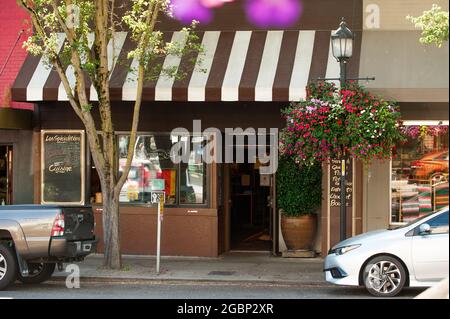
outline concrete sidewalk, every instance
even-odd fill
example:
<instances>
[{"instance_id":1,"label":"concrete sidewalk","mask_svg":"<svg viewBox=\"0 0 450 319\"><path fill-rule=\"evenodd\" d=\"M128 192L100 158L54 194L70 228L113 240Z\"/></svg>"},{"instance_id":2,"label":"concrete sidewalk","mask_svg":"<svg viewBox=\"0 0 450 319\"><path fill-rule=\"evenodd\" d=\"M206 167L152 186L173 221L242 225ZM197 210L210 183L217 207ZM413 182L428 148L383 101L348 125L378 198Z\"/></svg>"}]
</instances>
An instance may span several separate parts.
<instances>
[{"instance_id":1,"label":"concrete sidewalk","mask_svg":"<svg viewBox=\"0 0 450 319\"><path fill-rule=\"evenodd\" d=\"M232 252L216 258L176 257L161 257L161 274L156 274L156 258L149 256L123 256L124 271L114 271L102 269L103 255L91 255L78 265L80 266L80 274L83 281L142 281L208 281L267 283L297 285L326 285L323 273L323 258L284 258L272 256L268 253L252 253L248 252L242 253ZM63 279L68 273L55 271L54 278Z\"/></svg>"}]
</instances>

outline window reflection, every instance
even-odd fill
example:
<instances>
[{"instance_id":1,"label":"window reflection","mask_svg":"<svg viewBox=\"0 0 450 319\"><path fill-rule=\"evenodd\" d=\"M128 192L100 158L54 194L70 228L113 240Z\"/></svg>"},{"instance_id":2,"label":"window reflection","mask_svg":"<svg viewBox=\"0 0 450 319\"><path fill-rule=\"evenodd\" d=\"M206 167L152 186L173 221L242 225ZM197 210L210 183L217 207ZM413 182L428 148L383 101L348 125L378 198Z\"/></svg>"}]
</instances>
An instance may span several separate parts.
<instances>
[{"instance_id":1,"label":"window reflection","mask_svg":"<svg viewBox=\"0 0 450 319\"><path fill-rule=\"evenodd\" d=\"M449 192L448 177L448 126L408 126L405 131L408 138L406 143L398 147L392 163L392 180L391 184L392 204L392 222L407 222L430 212L448 205Z\"/></svg>"},{"instance_id":2,"label":"window reflection","mask_svg":"<svg viewBox=\"0 0 450 319\"><path fill-rule=\"evenodd\" d=\"M146 203L150 202L151 191L165 191L166 195L166 205L187 204L204 204L206 201L206 176L205 165L201 159L201 149L195 145L201 145L202 141L196 141L195 137L191 137L189 163L174 164L170 157L170 150L173 144L178 142L180 137L166 135L141 135L137 137L134 156L128 178L122 189L120 196L120 201L128 203ZM122 172L125 165L128 152L129 136L125 135L121 135L118 139L119 146L120 172ZM181 137L181 140L187 140L187 137ZM178 174L181 175L178 181Z\"/></svg>"}]
</instances>

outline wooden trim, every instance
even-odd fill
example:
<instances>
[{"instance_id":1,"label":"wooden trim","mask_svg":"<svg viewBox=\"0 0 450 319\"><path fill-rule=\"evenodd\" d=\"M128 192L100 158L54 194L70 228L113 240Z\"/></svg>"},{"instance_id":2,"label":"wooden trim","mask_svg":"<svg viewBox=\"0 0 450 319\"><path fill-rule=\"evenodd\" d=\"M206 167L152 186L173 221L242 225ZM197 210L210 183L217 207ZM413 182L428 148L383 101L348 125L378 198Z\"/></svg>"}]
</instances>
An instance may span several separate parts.
<instances>
[{"instance_id":1,"label":"wooden trim","mask_svg":"<svg viewBox=\"0 0 450 319\"><path fill-rule=\"evenodd\" d=\"M33 159L34 181L34 204L40 204L41 192L41 137L40 132L33 132Z\"/></svg>"},{"instance_id":2,"label":"wooden trim","mask_svg":"<svg viewBox=\"0 0 450 319\"><path fill-rule=\"evenodd\" d=\"M217 209L203 208L189 208L169 207L165 207L165 214L173 216L194 216L213 217L217 217ZM157 207L151 206L149 205L145 206L143 205L141 206L125 205L121 204L119 209L121 215L157 215ZM92 209L97 213L102 213L103 209L101 205L95 204Z\"/></svg>"},{"instance_id":3,"label":"wooden trim","mask_svg":"<svg viewBox=\"0 0 450 319\"><path fill-rule=\"evenodd\" d=\"M223 185L224 189L223 193L224 199L224 223L223 228L224 226L225 241L224 245L225 251L229 251L231 248L231 216L230 195L231 197L230 190L231 186L230 175L230 164L226 163L228 164L224 164L223 181L224 179Z\"/></svg>"},{"instance_id":4,"label":"wooden trim","mask_svg":"<svg viewBox=\"0 0 450 319\"><path fill-rule=\"evenodd\" d=\"M30 130L32 129L32 125L33 111L29 110L16 109L10 108L4 108L0 107L0 129L17 129Z\"/></svg>"}]
</instances>

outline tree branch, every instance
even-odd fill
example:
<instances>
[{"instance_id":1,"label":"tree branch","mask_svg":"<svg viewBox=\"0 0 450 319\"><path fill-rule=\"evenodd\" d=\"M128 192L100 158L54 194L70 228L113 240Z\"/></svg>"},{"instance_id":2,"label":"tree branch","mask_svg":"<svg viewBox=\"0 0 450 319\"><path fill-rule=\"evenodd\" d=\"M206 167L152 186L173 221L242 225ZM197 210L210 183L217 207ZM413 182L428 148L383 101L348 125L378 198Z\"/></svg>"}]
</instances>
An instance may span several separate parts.
<instances>
[{"instance_id":1,"label":"tree branch","mask_svg":"<svg viewBox=\"0 0 450 319\"><path fill-rule=\"evenodd\" d=\"M115 190L116 193L119 194L128 176L131 166L132 160L134 155L134 151L137 137L137 132L139 121L140 109L142 102L142 96L143 86L145 75L144 64L142 60L144 56L140 56L141 60L138 67L137 89L137 93L136 100L134 105L133 118L129 141L128 151L126 163L123 171L117 183ZM160 8L160 3L159 1L153 6L149 5L147 18L146 23L150 26L148 32L152 33L155 25ZM148 45L148 35L147 37L143 34L141 37L139 44L143 51L141 52L146 52Z\"/></svg>"}]
</instances>

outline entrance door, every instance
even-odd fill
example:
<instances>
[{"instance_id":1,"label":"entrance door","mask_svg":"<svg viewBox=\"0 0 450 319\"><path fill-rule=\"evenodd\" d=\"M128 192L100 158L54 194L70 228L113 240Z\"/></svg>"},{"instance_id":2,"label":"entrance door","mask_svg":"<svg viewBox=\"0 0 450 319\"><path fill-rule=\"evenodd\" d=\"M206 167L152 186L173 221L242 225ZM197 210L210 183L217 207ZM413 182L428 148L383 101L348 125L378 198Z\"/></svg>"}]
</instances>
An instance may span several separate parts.
<instances>
[{"instance_id":1,"label":"entrance door","mask_svg":"<svg viewBox=\"0 0 450 319\"><path fill-rule=\"evenodd\" d=\"M0 145L0 205L5 204L7 205L12 204L12 173L13 151L12 146L6 146Z\"/></svg>"},{"instance_id":2,"label":"entrance door","mask_svg":"<svg viewBox=\"0 0 450 319\"><path fill-rule=\"evenodd\" d=\"M230 168L230 203L229 207L230 217L230 246L231 250L248 251L272 251L273 247L272 199L272 175L260 175L257 165L252 163L233 163Z\"/></svg>"}]
</instances>

